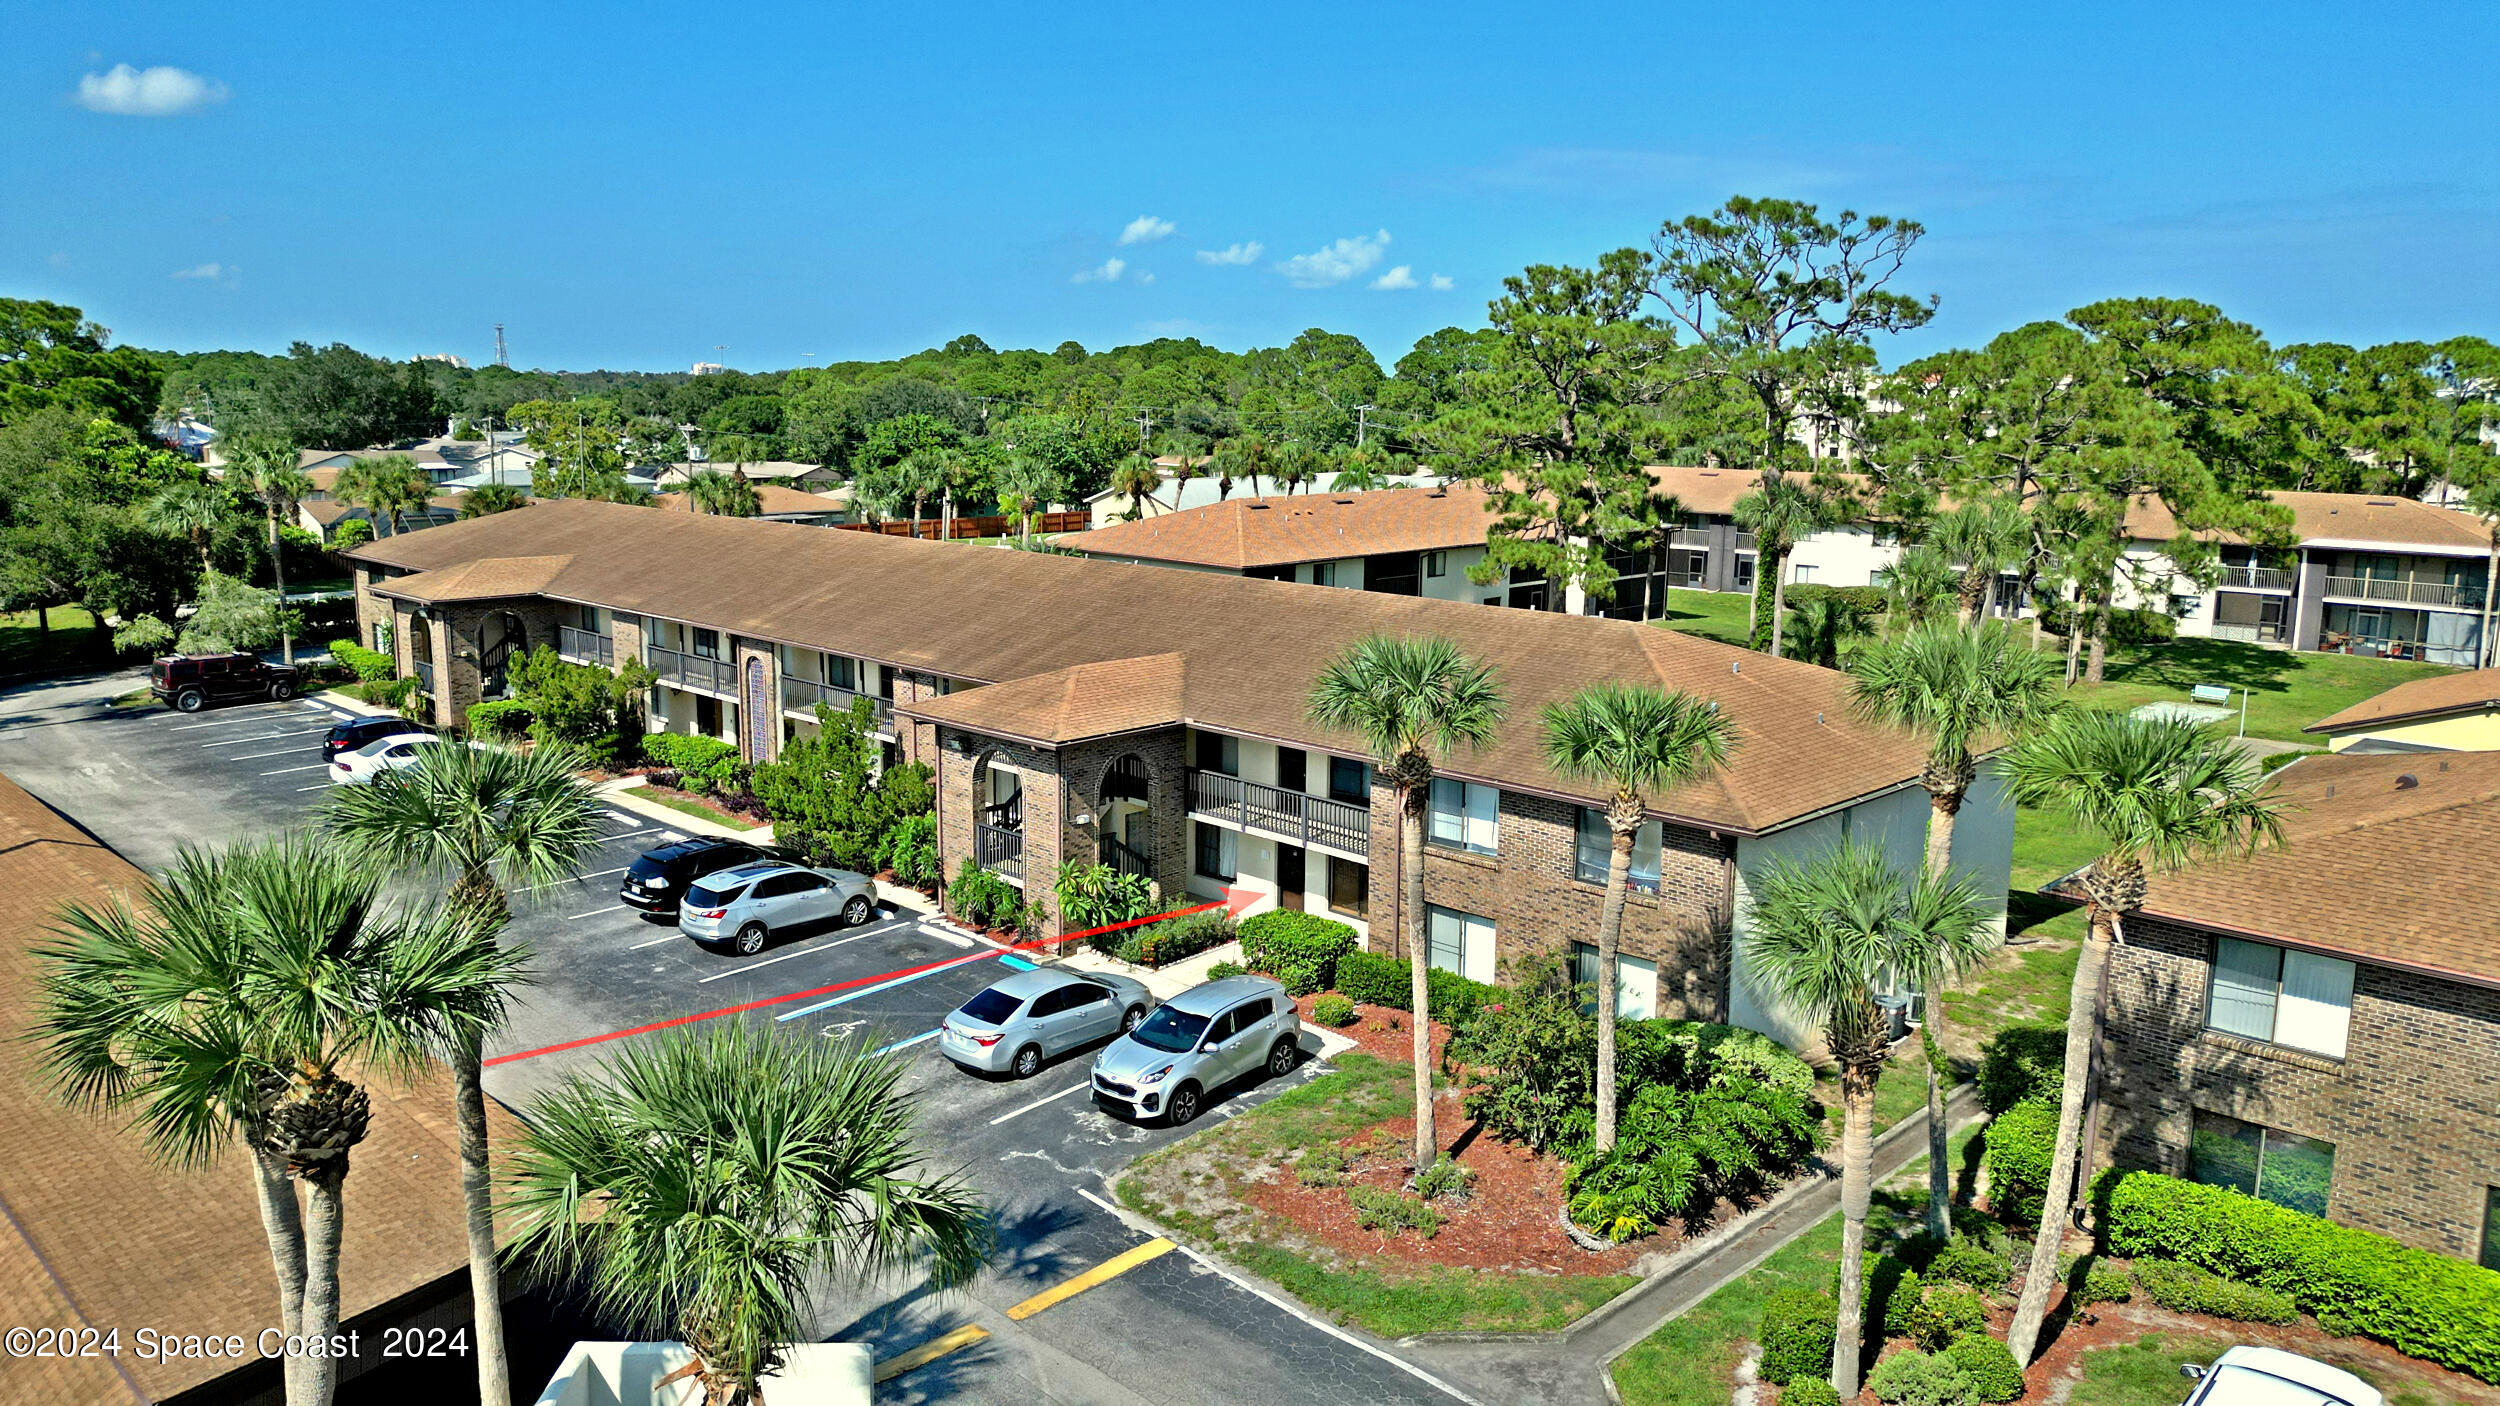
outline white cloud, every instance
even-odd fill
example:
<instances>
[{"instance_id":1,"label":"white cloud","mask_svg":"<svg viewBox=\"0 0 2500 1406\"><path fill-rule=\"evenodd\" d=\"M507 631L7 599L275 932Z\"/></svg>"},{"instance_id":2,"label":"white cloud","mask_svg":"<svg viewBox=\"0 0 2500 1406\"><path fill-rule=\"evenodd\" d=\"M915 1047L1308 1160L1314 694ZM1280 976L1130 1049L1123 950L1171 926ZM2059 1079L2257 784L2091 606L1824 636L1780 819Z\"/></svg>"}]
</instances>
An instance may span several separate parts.
<instances>
[{"instance_id":1,"label":"white cloud","mask_svg":"<svg viewBox=\"0 0 2500 1406\"><path fill-rule=\"evenodd\" d=\"M1081 272L1073 276L1072 281L1078 283L1119 281L1127 267L1126 261L1114 256L1098 267Z\"/></svg>"},{"instance_id":2,"label":"white cloud","mask_svg":"<svg viewBox=\"0 0 2500 1406\"><path fill-rule=\"evenodd\" d=\"M1264 244L1254 240L1235 243L1222 250L1201 250L1196 252L1195 258L1203 264L1219 266L1243 266L1254 264L1264 252Z\"/></svg>"},{"instance_id":3,"label":"white cloud","mask_svg":"<svg viewBox=\"0 0 2500 1406\"><path fill-rule=\"evenodd\" d=\"M1140 284L1150 284L1155 281L1155 274L1150 271L1141 271L1135 277L1134 281Z\"/></svg>"},{"instance_id":4,"label":"white cloud","mask_svg":"<svg viewBox=\"0 0 2500 1406\"><path fill-rule=\"evenodd\" d=\"M1392 268L1369 285L1375 290L1390 291L1412 289L1420 286L1412 273L1411 266L1401 265Z\"/></svg>"},{"instance_id":5,"label":"white cloud","mask_svg":"<svg viewBox=\"0 0 2500 1406\"><path fill-rule=\"evenodd\" d=\"M1379 263L1392 236L1384 228L1375 235L1339 239L1317 251L1279 261L1277 267L1296 287L1315 288L1331 286L1366 272Z\"/></svg>"},{"instance_id":6,"label":"white cloud","mask_svg":"<svg viewBox=\"0 0 2500 1406\"><path fill-rule=\"evenodd\" d=\"M54 252L47 256L47 263L54 269L65 270L71 268L73 264L71 256L64 252Z\"/></svg>"},{"instance_id":7,"label":"white cloud","mask_svg":"<svg viewBox=\"0 0 2500 1406\"><path fill-rule=\"evenodd\" d=\"M1142 215L1126 224L1118 239L1118 243L1123 246L1158 241L1173 234L1176 228L1174 222L1149 215Z\"/></svg>"},{"instance_id":8,"label":"white cloud","mask_svg":"<svg viewBox=\"0 0 2500 1406\"><path fill-rule=\"evenodd\" d=\"M225 272L224 266L216 262L206 262L187 269L177 270L170 276L177 279L192 279L215 280Z\"/></svg>"},{"instance_id":9,"label":"white cloud","mask_svg":"<svg viewBox=\"0 0 2500 1406\"><path fill-rule=\"evenodd\" d=\"M80 79L76 100L90 111L115 115L151 117L177 115L225 100L229 90L222 83L179 68L162 65L141 70L122 62L103 74L89 73Z\"/></svg>"},{"instance_id":10,"label":"white cloud","mask_svg":"<svg viewBox=\"0 0 2500 1406\"><path fill-rule=\"evenodd\" d=\"M1429 284L1430 289L1434 291L1448 291L1454 288L1454 280L1449 276L1441 274L1435 274L1430 277Z\"/></svg>"}]
</instances>

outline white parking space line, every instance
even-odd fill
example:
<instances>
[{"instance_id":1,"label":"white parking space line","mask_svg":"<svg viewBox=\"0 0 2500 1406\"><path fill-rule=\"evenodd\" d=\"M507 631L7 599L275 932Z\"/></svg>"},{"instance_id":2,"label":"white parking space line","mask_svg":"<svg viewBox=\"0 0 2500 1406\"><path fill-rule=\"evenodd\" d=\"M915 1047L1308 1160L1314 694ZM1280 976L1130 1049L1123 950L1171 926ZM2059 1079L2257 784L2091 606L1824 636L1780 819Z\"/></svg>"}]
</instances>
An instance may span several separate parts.
<instances>
[{"instance_id":1,"label":"white parking space line","mask_svg":"<svg viewBox=\"0 0 2500 1406\"><path fill-rule=\"evenodd\" d=\"M698 979L698 985L740 975L782 962L829 951L872 935L876 930L872 927L832 942L803 947L786 953Z\"/></svg>"},{"instance_id":2,"label":"white parking space line","mask_svg":"<svg viewBox=\"0 0 2500 1406\"><path fill-rule=\"evenodd\" d=\"M295 788L298 793L327 789L331 783L325 782L312 786Z\"/></svg>"},{"instance_id":3,"label":"white parking space line","mask_svg":"<svg viewBox=\"0 0 2500 1406\"><path fill-rule=\"evenodd\" d=\"M242 745L285 737L310 735L314 733L326 732L327 728L312 728L286 732L274 732L251 736L236 737L198 745L203 749L233 745Z\"/></svg>"},{"instance_id":4,"label":"white parking space line","mask_svg":"<svg viewBox=\"0 0 2500 1406\"><path fill-rule=\"evenodd\" d=\"M989 1126L996 1126L1028 1112L1036 1110L1060 1099L1086 1090L1090 1085L1090 1078L1086 1081L1035 1100L989 1120Z\"/></svg>"},{"instance_id":5,"label":"white parking space line","mask_svg":"<svg viewBox=\"0 0 2500 1406\"><path fill-rule=\"evenodd\" d=\"M590 879L618 874L625 872L626 865L611 869L583 874L571 878L519 889L514 893L528 893L562 886Z\"/></svg>"},{"instance_id":6,"label":"white parking space line","mask_svg":"<svg viewBox=\"0 0 2500 1406\"><path fill-rule=\"evenodd\" d=\"M264 771L258 774L264 776L292 774L308 770L324 770L330 767L331 763L323 762L293 767Z\"/></svg>"},{"instance_id":7,"label":"white parking space line","mask_svg":"<svg viewBox=\"0 0 2500 1406\"><path fill-rule=\"evenodd\" d=\"M232 716L209 722L179 725L169 730L180 731L253 724L266 725L274 721L281 721L291 715L302 715L321 710L280 709L276 714L257 713L246 716Z\"/></svg>"},{"instance_id":8,"label":"white parking space line","mask_svg":"<svg viewBox=\"0 0 2500 1406\"><path fill-rule=\"evenodd\" d=\"M872 1055L883 1055L914 1046L935 1038L942 1032L937 1029L933 1029L920 1035L893 1042L872 1051Z\"/></svg>"},{"instance_id":9,"label":"white parking space line","mask_svg":"<svg viewBox=\"0 0 2500 1406\"><path fill-rule=\"evenodd\" d=\"M629 947L628 951L637 951L682 940L682 934L673 932L665 936L634 944Z\"/></svg>"},{"instance_id":10,"label":"white parking space line","mask_svg":"<svg viewBox=\"0 0 2500 1406\"><path fill-rule=\"evenodd\" d=\"M233 761L253 760L285 755L299 755L308 749L301 745L259 753L230 756L226 760Z\"/></svg>"},{"instance_id":11,"label":"white parking space line","mask_svg":"<svg viewBox=\"0 0 2500 1406\"><path fill-rule=\"evenodd\" d=\"M919 971L777 1015L776 1022L785 1022L930 977L975 961L988 960L989 953L975 953L931 966Z\"/></svg>"},{"instance_id":12,"label":"white parking space line","mask_svg":"<svg viewBox=\"0 0 2500 1406\"><path fill-rule=\"evenodd\" d=\"M626 911L625 905L618 903L604 906L587 912L567 916L562 920L569 922L610 912L619 911Z\"/></svg>"}]
</instances>

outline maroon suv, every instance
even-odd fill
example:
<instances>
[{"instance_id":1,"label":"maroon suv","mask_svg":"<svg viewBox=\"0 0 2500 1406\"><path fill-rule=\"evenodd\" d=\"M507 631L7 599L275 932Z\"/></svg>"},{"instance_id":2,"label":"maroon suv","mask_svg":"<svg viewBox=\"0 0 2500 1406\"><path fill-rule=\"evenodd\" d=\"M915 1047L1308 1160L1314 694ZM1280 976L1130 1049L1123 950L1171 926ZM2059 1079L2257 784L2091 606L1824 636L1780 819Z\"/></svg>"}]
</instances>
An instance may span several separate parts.
<instances>
[{"instance_id":1,"label":"maroon suv","mask_svg":"<svg viewBox=\"0 0 2500 1406\"><path fill-rule=\"evenodd\" d=\"M292 698L298 687L298 673L293 667L269 664L251 653L237 653L165 656L153 661L149 692L181 712L196 712L211 702Z\"/></svg>"}]
</instances>

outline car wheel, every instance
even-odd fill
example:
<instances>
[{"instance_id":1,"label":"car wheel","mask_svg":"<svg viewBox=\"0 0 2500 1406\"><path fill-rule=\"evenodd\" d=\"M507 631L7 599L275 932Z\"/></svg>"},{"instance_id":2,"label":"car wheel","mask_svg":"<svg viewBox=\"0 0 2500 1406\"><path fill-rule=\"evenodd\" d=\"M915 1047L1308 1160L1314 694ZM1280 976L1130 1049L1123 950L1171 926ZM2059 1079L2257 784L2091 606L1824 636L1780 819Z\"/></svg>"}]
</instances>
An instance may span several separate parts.
<instances>
[{"instance_id":1,"label":"car wheel","mask_svg":"<svg viewBox=\"0 0 2500 1406\"><path fill-rule=\"evenodd\" d=\"M1119 1031L1124 1034L1134 1031L1142 1022L1146 1014L1145 1008L1141 1006L1131 1006L1124 1012Z\"/></svg>"},{"instance_id":2,"label":"car wheel","mask_svg":"<svg viewBox=\"0 0 2500 1406\"><path fill-rule=\"evenodd\" d=\"M1266 1068L1271 1077L1282 1077L1292 1072L1299 1059L1299 1048L1296 1042L1290 1038L1280 1038L1272 1049Z\"/></svg>"},{"instance_id":3,"label":"car wheel","mask_svg":"<svg viewBox=\"0 0 2500 1406\"><path fill-rule=\"evenodd\" d=\"M862 895L851 898L844 906L841 917L843 924L849 926L858 926L871 921L874 915L874 905L868 897Z\"/></svg>"},{"instance_id":4,"label":"car wheel","mask_svg":"<svg viewBox=\"0 0 2500 1406\"><path fill-rule=\"evenodd\" d=\"M741 956L753 956L765 947L769 932L763 923L751 922L742 926L734 936L734 949Z\"/></svg>"},{"instance_id":5,"label":"car wheel","mask_svg":"<svg viewBox=\"0 0 2500 1406\"><path fill-rule=\"evenodd\" d=\"M1195 1120L1199 1110L1200 1091L1195 1083L1184 1083L1171 1094L1167 1107L1167 1120L1172 1127L1182 1127Z\"/></svg>"},{"instance_id":6,"label":"car wheel","mask_svg":"<svg viewBox=\"0 0 2500 1406\"><path fill-rule=\"evenodd\" d=\"M294 696L294 686L291 682L280 681L272 684L269 690L269 695L272 701L286 701Z\"/></svg>"},{"instance_id":7,"label":"car wheel","mask_svg":"<svg viewBox=\"0 0 2500 1406\"><path fill-rule=\"evenodd\" d=\"M1028 1079L1037 1074L1041 1066L1041 1053L1037 1045L1028 1044L1017 1051L1011 1065L1011 1072L1016 1079Z\"/></svg>"},{"instance_id":8,"label":"car wheel","mask_svg":"<svg viewBox=\"0 0 2500 1406\"><path fill-rule=\"evenodd\" d=\"M201 710L205 703L204 693L196 689L187 689L177 694L174 699L174 705L177 710L184 713L195 713Z\"/></svg>"}]
</instances>

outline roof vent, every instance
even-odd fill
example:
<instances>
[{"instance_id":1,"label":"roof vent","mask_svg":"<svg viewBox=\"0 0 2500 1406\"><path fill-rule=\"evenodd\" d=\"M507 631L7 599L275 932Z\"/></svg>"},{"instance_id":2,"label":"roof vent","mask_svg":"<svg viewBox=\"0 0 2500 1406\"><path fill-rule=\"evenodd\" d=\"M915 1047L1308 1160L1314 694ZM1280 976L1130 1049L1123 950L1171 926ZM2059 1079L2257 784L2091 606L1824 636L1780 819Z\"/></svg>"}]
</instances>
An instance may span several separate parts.
<instances>
[{"instance_id":1,"label":"roof vent","mask_svg":"<svg viewBox=\"0 0 2500 1406\"><path fill-rule=\"evenodd\" d=\"M1272 510L1271 505L1261 502L1253 502L1247 505L1248 509L1252 511L1267 511Z\"/></svg>"},{"instance_id":2,"label":"roof vent","mask_svg":"<svg viewBox=\"0 0 2500 1406\"><path fill-rule=\"evenodd\" d=\"M2417 788L2420 783L2417 775L2410 773L2405 773L2398 776L2395 781L2395 789L2400 791Z\"/></svg>"},{"instance_id":3,"label":"roof vent","mask_svg":"<svg viewBox=\"0 0 2500 1406\"><path fill-rule=\"evenodd\" d=\"M1731 674L1733 675L1741 673L1741 661L1735 660L1731 660Z\"/></svg>"},{"instance_id":4,"label":"roof vent","mask_svg":"<svg viewBox=\"0 0 2500 1406\"><path fill-rule=\"evenodd\" d=\"M2392 507L2398 505L2397 500L2383 499L2368 499L2368 506L2379 506Z\"/></svg>"},{"instance_id":5,"label":"roof vent","mask_svg":"<svg viewBox=\"0 0 2500 1406\"><path fill-rule=\"evenodd\" d=\"M1826 714L1818 710L1816 718L1818 726L1825 724Z\"/></svg>"},{"instance_id":6,"label":"roof vent","mask_svg":"<svg viewBox=\"0 0 2500 1406\"><path fill-rule=\"evenodd\" d=\"M2449 761L2442 760L2439 764L2439 771L2446 772L2449 768Z\"/></svg>"}]
</instances>

